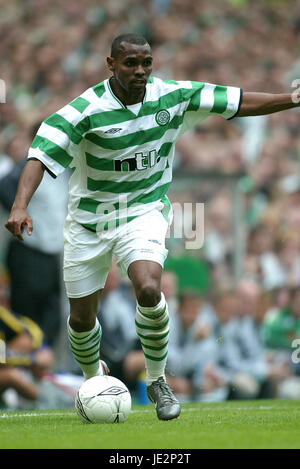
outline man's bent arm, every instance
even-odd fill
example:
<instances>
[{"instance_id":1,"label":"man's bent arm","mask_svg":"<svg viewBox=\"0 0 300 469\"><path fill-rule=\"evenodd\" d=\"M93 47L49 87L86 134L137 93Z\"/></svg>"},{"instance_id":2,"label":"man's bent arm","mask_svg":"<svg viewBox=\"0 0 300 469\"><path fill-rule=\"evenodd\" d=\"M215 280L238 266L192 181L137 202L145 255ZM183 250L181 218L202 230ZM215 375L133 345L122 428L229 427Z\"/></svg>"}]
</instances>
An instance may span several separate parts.
<instances>
[{"instance_id":1,"label":"man's bent arm","mask_svg":"<svg viewBox=\"0 0 300 469\"><path fill-rule=\"evenodd\" d=\"M27 233L30 235L33 229L32 221L27 212L27 207L34 193L38 187L43 177L45 167L44 167L43 163L38 160L29 160L26 164L21 175L14 203L12 207L10 215L5 225L5 226L13 235L18 237L21 240L23 240L22 233L24 229L25 225L27 225Z\"/></svg>"},{"instance_id":2,"label":"man's bent arm","mask_svg":"<svg viewBox=\"0 0 300 469\"><path fill-rule=\"evenodd\" d=\"M243 95L241 107L236 115L236 117L265 115L293 108L300 106L300 103L294 102L292 98L294 96L290 93L280 94L274 94L254 92L244 92ZM297 101L299 100L300 96L298 96Z\"/></svg>"}]
</instances>

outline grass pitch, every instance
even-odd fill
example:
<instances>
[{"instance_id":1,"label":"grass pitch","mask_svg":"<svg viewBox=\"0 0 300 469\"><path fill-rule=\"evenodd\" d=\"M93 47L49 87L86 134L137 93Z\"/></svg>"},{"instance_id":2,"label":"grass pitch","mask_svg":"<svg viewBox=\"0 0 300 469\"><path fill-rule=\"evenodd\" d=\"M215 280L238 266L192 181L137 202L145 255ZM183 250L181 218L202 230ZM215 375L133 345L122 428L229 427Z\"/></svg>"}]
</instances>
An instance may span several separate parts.
<instances>
[{"instance_id":1,"label":"grass pitch","mask_svg":"<svg viewBox=\"0 0 300 469\"><path fill-rule=\"evenodd\" d=\"M220 403L194 404L184 405L179 419L165 422L157 420L154 406L134 406L128 420L122 424L86 424L81 422L74 410L0 412L0 448L69 449L81 448L134 449L185 449L202 448L211 449L222 448L227 449L300 448L300 402L281 400L233 401Z\"/></svg>"}]
</instances>

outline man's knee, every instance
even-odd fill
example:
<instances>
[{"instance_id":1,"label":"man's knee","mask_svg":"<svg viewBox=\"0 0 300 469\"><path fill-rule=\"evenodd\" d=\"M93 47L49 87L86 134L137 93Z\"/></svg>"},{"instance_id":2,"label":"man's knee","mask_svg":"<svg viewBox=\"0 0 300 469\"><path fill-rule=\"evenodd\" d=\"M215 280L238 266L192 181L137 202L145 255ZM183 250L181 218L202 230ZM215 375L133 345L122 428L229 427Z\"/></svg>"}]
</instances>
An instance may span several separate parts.
<instances>
[{"instance_id":1,"label":"man's knee","mask_svg":"<svg viewBox=\"0 0 300 469\"><path fill-rule=\"evenodd\" d=\"M139 260L130 264L128 270L128 274L131 281L134 287L137 300L140 306L147 307L153 307L157 305L160 301L161 297L161 287L160 287L162 267L156 262Z\"/></svg>"},{"instance_id":2,"label":"man's knee","mask_svg":"<svg viewBox=\"0 0 300 469\"><path fill-rule=\"evenodd\" d=\"M99 292L96 294L91 295L88 297L75 299L70 297L70 314L69 323L72 329L77 332L82 332L91 330L94 327L98 310Z\"/></svg>"},{"instance_id":3,"label":"man's knee","mask_svg":"<svg viewBox=\"0 0 300 469\"><path fill-rule=\"evenodd\" d=\"M72 310L71 308L70 313L69 324L74 331L78 332L82 332L91 330L94 326L95 325L96 315L92 313L89 314L83 313L78 310Z\"/></svg>"},{"instance_id":4,"label":"man's knee","mask_svg":"<svg viewBox=\"0 0 300 469\"><path fill-rule=\"evenodd\" d=\"M144 281L137 286L136 291L137 300L140 306L148 307L152 307L156 306L159 302L161 298L161 291L159 282L155 279L151 279Z\"/></svg>"}]
</instances>

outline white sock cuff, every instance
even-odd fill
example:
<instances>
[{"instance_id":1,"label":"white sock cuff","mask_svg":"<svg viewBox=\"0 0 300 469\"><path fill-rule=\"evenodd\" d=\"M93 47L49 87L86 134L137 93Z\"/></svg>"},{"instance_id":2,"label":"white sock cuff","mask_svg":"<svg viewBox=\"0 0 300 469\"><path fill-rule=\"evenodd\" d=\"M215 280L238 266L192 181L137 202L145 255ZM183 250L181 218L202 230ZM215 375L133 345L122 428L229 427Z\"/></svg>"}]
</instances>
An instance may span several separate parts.
<instances>
[{"instance_id":1,"label":"white sock cuff","mask_svg":"<svg viewBox=\"0 0 300 469\"><path fill-rule=\"evenodd\" d=\"M166 302L163 292L161 292L161 299L159 303L156 306L152 307L144 307L140 306L137 302L137 305L141 313L146 313L144 314L150 313L154 314L152 313L158 312L165 306Z\"/></svg>"}]
</instances>

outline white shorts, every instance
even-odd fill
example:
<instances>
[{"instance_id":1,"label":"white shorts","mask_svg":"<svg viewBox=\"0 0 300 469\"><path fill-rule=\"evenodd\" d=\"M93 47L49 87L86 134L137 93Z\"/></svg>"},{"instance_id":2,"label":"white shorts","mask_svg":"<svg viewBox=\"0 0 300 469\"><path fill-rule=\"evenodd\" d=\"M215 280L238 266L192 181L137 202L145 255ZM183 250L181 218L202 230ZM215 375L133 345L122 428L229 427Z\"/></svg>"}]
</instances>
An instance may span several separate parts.
<instances>
[{"instance_id":1,"label":"white shorts","mask_svg":"<svg viewBox=\"0 0 300 469\"><path fill-rule=\"evenodd\" d=\"M157 262L163 267L168 251L165 247L165 239L169 224L159 210L153 210L145 214L137 217L131 221L116 228L97 233L88 230L73 220L68 216L65 223L64 232L64 264L63 269L67 295L70 298L78 298L87 296L104 287L110 269L112 265L112 259L114 255L122 275L126 275L129 265L135 260L147 260Z\"/></svg>"}]
</instances>

